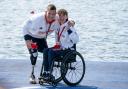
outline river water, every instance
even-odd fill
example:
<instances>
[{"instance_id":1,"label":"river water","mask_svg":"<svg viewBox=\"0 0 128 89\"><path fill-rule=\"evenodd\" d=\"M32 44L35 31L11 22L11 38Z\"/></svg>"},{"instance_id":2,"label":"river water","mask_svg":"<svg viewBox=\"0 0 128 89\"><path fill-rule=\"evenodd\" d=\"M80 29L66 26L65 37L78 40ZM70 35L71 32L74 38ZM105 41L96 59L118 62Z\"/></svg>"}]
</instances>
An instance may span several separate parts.
<instances>
[{"instance_id":1,"label":"river water","mask_svg":"<svg viewBox=\"0 0 128 89\"><path fill-rule=\"evenodd\" d=\"M57 9L63 8L67 9L69 13L69 17L73 19L76 23L75 27L77 31L80 36L80 40L78 44L77 45L77 50L84 56L85 60L92 61L109 61L107 62L115 61L128 62L128 0L0 0L0 58L1 60L6 59L16 59L29 60L29 55L23 38L22 29L22 25L25 20L31 15L30 12L33 11L36 13L44 11L48 3L52 3L56 5ZM53 46L54 42L54 35L52 34L48 37L48 41L49 47ZM42 59L42 54L39 54L39 59Z\"/></svg>"}]
</instances>

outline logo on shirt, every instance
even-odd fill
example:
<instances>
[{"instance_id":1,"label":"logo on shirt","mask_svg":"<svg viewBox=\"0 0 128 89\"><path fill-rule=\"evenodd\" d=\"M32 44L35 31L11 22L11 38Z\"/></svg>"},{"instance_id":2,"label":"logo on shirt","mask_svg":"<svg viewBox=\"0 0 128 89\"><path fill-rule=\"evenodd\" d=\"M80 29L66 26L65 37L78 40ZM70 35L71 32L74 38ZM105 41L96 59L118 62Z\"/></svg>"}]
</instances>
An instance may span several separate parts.
<instances>
[{"instance_id":1,"label":"logo on shirt","mask_svg":"<svg viewBox=\"0 0 128 89\"><path fill-rule=\"evenodd\" d=\"M43 27L39 27L39 29L43 29Z\"/></svg>"}]
</instances>

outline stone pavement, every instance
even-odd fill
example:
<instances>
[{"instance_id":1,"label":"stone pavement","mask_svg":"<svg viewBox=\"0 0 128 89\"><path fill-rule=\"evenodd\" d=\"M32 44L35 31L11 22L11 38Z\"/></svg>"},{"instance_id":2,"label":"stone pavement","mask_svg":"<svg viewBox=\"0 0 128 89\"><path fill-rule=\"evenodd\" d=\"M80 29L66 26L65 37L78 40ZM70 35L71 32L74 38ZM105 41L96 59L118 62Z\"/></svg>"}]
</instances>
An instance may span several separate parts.
<instances>
[{"instance_id":1,"label":"stone pavement","mask_svg":"<svg viewBox=\"0 0 128 89\"><path fill-rule=\"evenodd\" d=\"M59 83L57 87L55 88L51 86L46 84L47 85L42 86L38 84L35 85L29 84L29 78L31 70L31 68L30 61L28 60L22 59L24 60L18 59L20 60L16 59L0 59L0 89L66 89L64 88L69 89L89 89L128 89L128 62L106 62L88 61L86 63L86 73L84 78L82 82L78 86L74 87L70 87L68 86L64 83L63 82ZM38 60L37 63L35 70L36 77L39 77L40 69L41 69L41 65L42 61L40 60Z\"/></svg>"}]
</instances>

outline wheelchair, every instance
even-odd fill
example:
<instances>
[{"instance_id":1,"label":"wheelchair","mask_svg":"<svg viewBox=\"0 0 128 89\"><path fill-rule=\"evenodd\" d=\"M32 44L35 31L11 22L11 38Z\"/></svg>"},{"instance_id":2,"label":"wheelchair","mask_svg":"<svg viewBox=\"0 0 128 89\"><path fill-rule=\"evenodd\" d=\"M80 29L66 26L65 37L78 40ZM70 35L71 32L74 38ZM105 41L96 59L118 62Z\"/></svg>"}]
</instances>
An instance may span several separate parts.
<instances>
[{"instance_id":1,"label":"wheelchair","mask_svg":"<svg viewBox=\"0 0 128 89\"><path fill-rule=\"evenodd\" d=\"M68 85L71 86L75 86L79 84L82 80L84 78L86 66L85 67L85 62L83 57L80 53L75 50L71 50L70 52L67 52L65 56L62 56L54 58L53 59L51 67L50 74L52 74L55 78L46 82L46 81L44 82L42 78L43 69L43 65L42 65L40 74L39 83L40 85L44 85L42 84L47 83L55 87L56 87L58 83L62 80Z\"/></svg>"}]
</instances>

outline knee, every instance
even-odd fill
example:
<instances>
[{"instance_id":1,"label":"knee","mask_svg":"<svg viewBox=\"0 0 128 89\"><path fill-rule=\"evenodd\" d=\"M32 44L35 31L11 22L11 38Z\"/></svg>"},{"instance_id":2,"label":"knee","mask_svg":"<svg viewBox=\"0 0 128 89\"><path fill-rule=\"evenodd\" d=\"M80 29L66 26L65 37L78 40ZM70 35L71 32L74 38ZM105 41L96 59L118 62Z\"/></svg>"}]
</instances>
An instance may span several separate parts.
<instances>
[{"instance_id":1,"label":"knee","mask_svg":"<svg viewBox=\"0 0 128 89\"><path fill-rule=\"evenodd\" d=\"M48 53L48 56L51 60L55 55L55 54L53 50L51 48Z\"/></svg>"},{"instance_id":2,"label":"knee","mask_svg":"<svg viewBox=\"0 0 128 89\"><path fill-rule=\"evenodd\" d=\"M55 52L51 47L49 50L50 54L51 53Z\"/></svg>"},{"instance_id":3,"label":"knee","mask_svg":"<svg viewBox=\"0 0 128 89\"><path fill-rule=\"evenodd\" d=\"M38 56L38 52L37 49L29 49L29 52L31 56L36 57Z\"/></svg>"}]
</instances>

